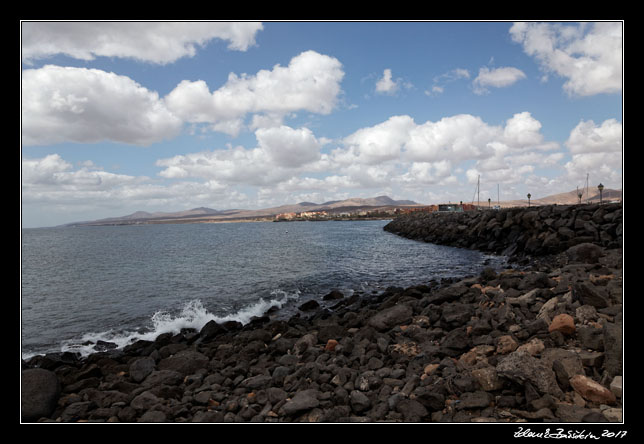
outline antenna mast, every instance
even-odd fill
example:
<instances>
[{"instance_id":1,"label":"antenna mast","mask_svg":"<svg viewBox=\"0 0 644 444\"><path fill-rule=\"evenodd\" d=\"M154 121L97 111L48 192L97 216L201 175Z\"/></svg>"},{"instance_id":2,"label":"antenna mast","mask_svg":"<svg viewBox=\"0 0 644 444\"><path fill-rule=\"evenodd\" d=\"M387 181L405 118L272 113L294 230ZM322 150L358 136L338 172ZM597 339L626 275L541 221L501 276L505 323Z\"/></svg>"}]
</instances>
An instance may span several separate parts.
<instances>
[{"instance_id":1,"label":"antenna mast","mask_svg":"<svg viewBox=\"0 0 644 444\"><path fill-rule=\"evenodd\" d=\"M477 195L477 210L479 209L480 205L480 176L479 174L477 181L477 186L475 192L476 197ZM474 201L474 197L473 196L472 204L473 206Z\"/></svg>"}]
</instances>

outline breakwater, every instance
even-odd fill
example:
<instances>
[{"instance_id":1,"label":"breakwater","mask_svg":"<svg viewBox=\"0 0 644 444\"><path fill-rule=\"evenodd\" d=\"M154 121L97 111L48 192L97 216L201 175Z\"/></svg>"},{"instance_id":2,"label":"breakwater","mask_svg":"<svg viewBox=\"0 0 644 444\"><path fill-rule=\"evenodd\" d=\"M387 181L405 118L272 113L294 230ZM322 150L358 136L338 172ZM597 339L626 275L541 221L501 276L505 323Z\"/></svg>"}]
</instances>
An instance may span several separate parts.
<instances>
[{"instance_id":1,"label":"breakwater","mask_svg":"<svg viewBox=\"0 0 644 444\"><path fill-rule=\"evenodd\" d=\"M474 249L509 256L540 256L560 253L575 245L586 243L591 243L607 248L618 248L622 246L622 203L612 203L604 205L553 205L536 207L460 212L418 212L400 216L385 226L384 230L412 239L439 244Z\"/></svg>"},{"instance_id":2,"label":"breakwater","mask_svg":"<svg viewBox=\"0 0 644 444\"><path fill-rule=\"evenodd\" d=\"M420 215L392 221L393 226L414 226L407 236L427 241L443 231L443 243L463 241L462 247L511 252L515 256L537 254L550 258L522 268L488 269L467 279L443 279L407 288L391 287L377 294L347 296L332 290L324 298L333 304L326 308L307 303L289 320L278 320L267 313L244 325L237 322L210 322L201 329L161 335L153 341L140 340L124 348L96 353L82 359L70 353L37 356L22 364L22 420L48 422L526 422L620 422L622 417L622 322L623 316L621 206L600 208L534 209L474 215L435 215L426 222L443 229L432 229L419 222L428 216ZM544 240L551 235L566 237L563 227L576 233L563 244L550 249ZM515 233L513 242L505 239L507 233Z\"/></svg>"}]
</instances>

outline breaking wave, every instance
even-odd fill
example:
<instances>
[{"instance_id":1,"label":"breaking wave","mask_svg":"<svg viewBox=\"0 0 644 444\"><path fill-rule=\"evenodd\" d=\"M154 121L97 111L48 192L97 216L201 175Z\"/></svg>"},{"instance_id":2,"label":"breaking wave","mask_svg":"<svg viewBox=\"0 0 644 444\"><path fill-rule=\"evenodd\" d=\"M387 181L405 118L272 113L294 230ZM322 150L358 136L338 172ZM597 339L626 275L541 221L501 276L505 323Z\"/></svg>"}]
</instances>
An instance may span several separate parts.
<instances>
[{"instance_id":1,"label":"breaking wave","mask_svg":"<svg viewBox=\"0 0 644 444\"><path fill-rule=\"evenodd\" d=\"M287 302L299 299L299 291L290 293L280 290L274 290L268 299L261 298L256 302L228 315L218 316L208 311L204 306L201 300L192 300L187 302L176 315L164 310L155 312L150 319L151 325L138 331L116 331L112 330L96 333L86 333L79 339L68 340L62 343L60 351L78 353L83 357L101 350L101 346L108 348L122 348L139 340L153 341L160 335L166 333L178 334L182 329L194 329L198 331L207 323L212 320L218 323L223 323L229 321L236 321L245 325L254 317L264 315L272 306L281 309ZM33 356L23 355L23 360Z\"/></svg>"}]
</instances>

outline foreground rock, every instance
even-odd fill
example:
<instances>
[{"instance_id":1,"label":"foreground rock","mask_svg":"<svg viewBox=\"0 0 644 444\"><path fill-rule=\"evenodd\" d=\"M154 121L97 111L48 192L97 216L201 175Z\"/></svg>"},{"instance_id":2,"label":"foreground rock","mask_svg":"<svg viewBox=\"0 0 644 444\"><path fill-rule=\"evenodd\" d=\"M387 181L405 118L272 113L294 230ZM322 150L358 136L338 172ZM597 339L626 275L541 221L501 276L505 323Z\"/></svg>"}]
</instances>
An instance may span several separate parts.
<instances>
[{"instance_id":1,"label":"foreground rock","mask_svg":"<svg viewBox=\"0 0 644 444\"><path fill-rule=\"evenodd\" d=\"M266 316L247 324L209 322L202 330L161 335L154 341L139 341L121 350L109 349L80 360L69 354L38 356L23 364L23 421L98 422L576 422L620 421L621 416L622 336L622 249L601 246L583 251L567 249L524 269L486 270L478 276L456 281L448 280L407 288L390 288L380 294L340 299L334 310L312 308L286 321Z\"/></svg>"}]
</instances>

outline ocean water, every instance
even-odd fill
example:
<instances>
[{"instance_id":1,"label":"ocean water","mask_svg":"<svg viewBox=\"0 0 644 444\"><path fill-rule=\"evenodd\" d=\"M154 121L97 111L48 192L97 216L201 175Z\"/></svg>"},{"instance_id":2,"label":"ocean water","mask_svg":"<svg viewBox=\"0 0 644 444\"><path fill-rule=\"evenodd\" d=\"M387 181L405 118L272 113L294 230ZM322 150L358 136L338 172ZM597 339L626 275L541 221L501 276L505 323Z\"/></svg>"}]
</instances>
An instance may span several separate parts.
<instances>
[{"instance_id":1,"label":"ocean water","mask_svg":"<svg viewBox=\"0 0 644 444\"><path fill-rule=\"evenodd\" d=\"M188 224L23 229L21 256L21 345L23 358L51 352L71 351L86 355L94 351L97 340L112 342L122 347L141 339L153 340L161 333L178 332L183 328L199 329L210 320L247 322L274 306L279 307L279 316L288 317L298 312L297 306L310 299L317 299L323 306L322 297L334 288L349 296L356 292L378 292L389 286L410 286L445 277L460 277L478 273L486 266L501 267L506 259L473 251L418 242L387 233L382 228L389 221L329 221L323 222Z\"/></svg>"}]
</instances>

